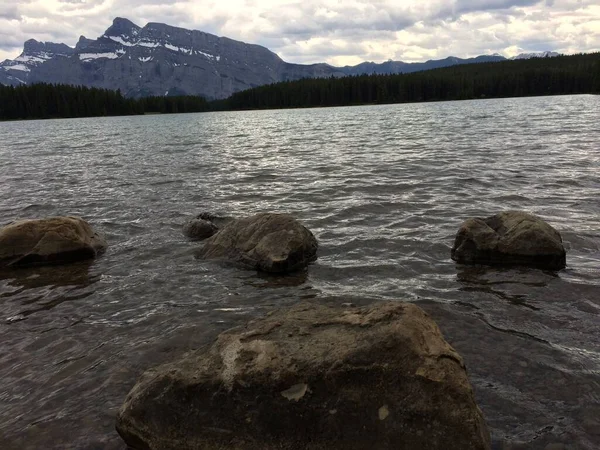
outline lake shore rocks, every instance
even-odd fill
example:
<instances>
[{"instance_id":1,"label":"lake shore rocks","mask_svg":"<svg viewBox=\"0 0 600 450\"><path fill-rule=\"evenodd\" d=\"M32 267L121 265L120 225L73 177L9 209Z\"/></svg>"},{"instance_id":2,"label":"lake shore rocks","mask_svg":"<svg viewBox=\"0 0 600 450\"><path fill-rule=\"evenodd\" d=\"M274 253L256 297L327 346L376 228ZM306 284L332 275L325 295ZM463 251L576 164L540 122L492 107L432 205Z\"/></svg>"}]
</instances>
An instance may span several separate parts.
<instances>
[{"instance_id":1,"label":"lake shore rocks","mask_svg":"<svg viewBox=\"0 0 600 450\"><path fill-rule=\"evenodd\" d=\"M14 267L59 264L95 258L99 254L105 251L107 244L104 238L94 231L88 223L79 217L53 217L49 218L15 221L0 229L0 267Z\"/></svg>"},{"instance_id":2,"label":"lake shore rocks","mask_svg":"<svg viewBox=\"0 0 600 450\"><path fill-rule=\"evenodd\" d=\"M454 244L451 250L451 257L454 261L464 264L512 265L519 265L535 267L550 270L560 270L566 266L566 254L560 233L540 218L532 214L520 211L506 211L484 219L480 218L469 218L461 226L456 236Z\"/></svg>"},{"instance_id":3,"label":"lake shore rocks","mask_svg":"<svg viewBox=\"0 0 600 450\"><path fill-rule=\"evenodd\" d=\"M342 306L304 302L222 333L212 345L188 354L178 361L147 371L129 393L117 416L116 430L132 449L329 450L378 449L437 450L452 448L477 450L490 449L490 434L475 400L462 359L443 338L435 322L417 305L400 302L383 302L362 307Z\"/></svg>"},{"instance_id":4,"label":"lake shore rocks","mask_svg":"<svg viewBox=\"0 0 600 450\"><path fill-rule=\"evenodd\" d=\"M250 217L232 220L227 223L215 234L206 240L203 247L196 253L197 257L205 259L220 259L239 264L247 268L272 273L287 273L305 268L309 263L317 259L318 242L310 231L291 216L286 214L262 213Z\"/></svg>"}]
</instances>

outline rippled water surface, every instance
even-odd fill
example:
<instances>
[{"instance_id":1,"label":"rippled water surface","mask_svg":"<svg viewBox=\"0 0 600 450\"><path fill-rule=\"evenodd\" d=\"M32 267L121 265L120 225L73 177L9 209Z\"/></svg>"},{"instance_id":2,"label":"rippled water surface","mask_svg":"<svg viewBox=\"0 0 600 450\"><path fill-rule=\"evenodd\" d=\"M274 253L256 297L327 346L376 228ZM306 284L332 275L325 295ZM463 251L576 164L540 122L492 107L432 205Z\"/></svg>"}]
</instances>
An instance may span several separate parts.
<instances>
[{"instance_id":1,"label":"rippled water surface","mask_svg":"<svg viewBox=\"0 0 600 450\"><path fill-rule=\"evenodd\" d=\"M116 411L142 371L210 341L219 332L281 305L330 296L416 301L436 319L448 341L464 356L479 403L492 431L495 449L543 449L550 443L564 443L567 449L599 449L600 437L600 97L576 96L363 107L0 123L0 222L54 215L81 215L107 236L110 246L106 254L92 263L0 273L0 447L4 449L123 449L113 425ZM313 231L320 243L319 260L304 274L278 279L194 259L195 243L188 242L181 233L182 222L203 210L239 217L260 211L291 212ZM525 209L541 216L561 231L566 246L568 267L558 273L529 269L499 269L457 265L448 258L454 235L465 217L490 215L505 209Z\"/></svg>"}]
</instances>

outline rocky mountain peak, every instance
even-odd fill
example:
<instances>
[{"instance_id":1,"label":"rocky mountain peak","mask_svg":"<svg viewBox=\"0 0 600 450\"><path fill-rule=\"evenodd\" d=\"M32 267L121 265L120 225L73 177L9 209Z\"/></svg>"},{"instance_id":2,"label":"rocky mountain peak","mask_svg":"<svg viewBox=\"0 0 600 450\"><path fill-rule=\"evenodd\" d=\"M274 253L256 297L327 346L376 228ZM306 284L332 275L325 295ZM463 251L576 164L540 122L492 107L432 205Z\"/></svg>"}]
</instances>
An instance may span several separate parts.
<instances>
[{"instance_id":1,"label":"rocky mountain peak","mask_svg":"<svg viewBox=\"0 0 600 450\"><path fill-rule=\"evenodd\" d=\"M46 53L50 55L68 55L72 54L74 50L70 47L65 44L60 43L46 42L41 42L34 39L28 39L24 44L24 49L22 55L36 55L42 53Z\"/></svg>"},{"instance_id":2,"label":"rocky mountain peak","mask_svg":"<svg viewBox=\"0 0 600 450\"><path fill-rule=\"evenodd\" d=\"M137 36L141 28L128 19L119 17L118 17L113 20L112 25L104 32L105 36L126 36L133 37Z\"/></svg>"},{"instance_id":3,"label":"rocky mountain peak","mask_svg":"<svg viewBox=\"0 0 600 450\"><path fill-rule=\"evenodd\" d=\"M75 50L78 51L84 50L92 44L93 44L94 40L86 38L86 37L82 35L79 39L75 47Z\"/></svg>"}]
</instances>

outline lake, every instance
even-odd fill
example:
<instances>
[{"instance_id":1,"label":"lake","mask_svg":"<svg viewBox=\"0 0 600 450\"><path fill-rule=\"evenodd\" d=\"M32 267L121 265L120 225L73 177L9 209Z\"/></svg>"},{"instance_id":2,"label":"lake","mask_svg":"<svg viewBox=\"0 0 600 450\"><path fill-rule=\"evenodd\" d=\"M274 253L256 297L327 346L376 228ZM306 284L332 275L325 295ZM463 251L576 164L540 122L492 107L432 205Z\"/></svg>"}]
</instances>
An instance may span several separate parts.
<instances>
[{"instance_id":1,"label":"lake","mask_svg":"<svg viewBox=\"0 0 600 450\"><path fill-rule=\"evenodd\" d=\"M600 449L600 96L565 96L399 105L35 121L0 123L0 222L56 215L80 215L108 237L109 250L95 262L32 270L0 272L0 447L4 449L124 449L114 429L115 413L142 371L208 343L221 331L282 306L306 300L335 296L358 302L381 299L415 302L433 316L446 338L464 357L477 399L493 434L493 449L545 449L548 444L563 443L566 449ZM304 273L286 277L266 276L193 258L199 244L187 241L180 229L185 220L203 211L238 217L264 211L292 213L320 240L319 259ZM524 209L540 216L561 231L567 252L567 268L557 273L525 268L497 268L456 265L450 258L450 249L461 221L473 216L485 217L507 209Z\"/></svg>"}]
</instances>

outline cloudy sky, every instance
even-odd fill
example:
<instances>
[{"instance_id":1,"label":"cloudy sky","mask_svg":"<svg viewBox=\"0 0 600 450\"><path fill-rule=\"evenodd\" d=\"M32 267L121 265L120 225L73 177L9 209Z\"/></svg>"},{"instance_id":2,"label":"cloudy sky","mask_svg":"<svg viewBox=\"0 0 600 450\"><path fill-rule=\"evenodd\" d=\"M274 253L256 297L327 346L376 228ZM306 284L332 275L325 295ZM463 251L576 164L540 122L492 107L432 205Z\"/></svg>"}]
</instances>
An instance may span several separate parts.
<instances>
[{"instance_id":1,"label":"cloudy sky","mask_svg":"<svg viewBox=\"0 0 600 450\"><path fill-rule=\"evenodd\" d=\"M355 64L364 60L380 62L389 59L412 62L453 56L464 57L495 53L510 56L523 52L550 50L566 53L600 51L600 1L594 0L291 0L0 0L0 60L19 56L24 41L30 38L45 41L63 42L73 46L81 34L92 39L100 36L116 16L125 17L142 26L149 22L161 22L211 33L265 46L279 54L285 61L302 63L325 62L336 65Z\"/></svg>"}]
</instances>

